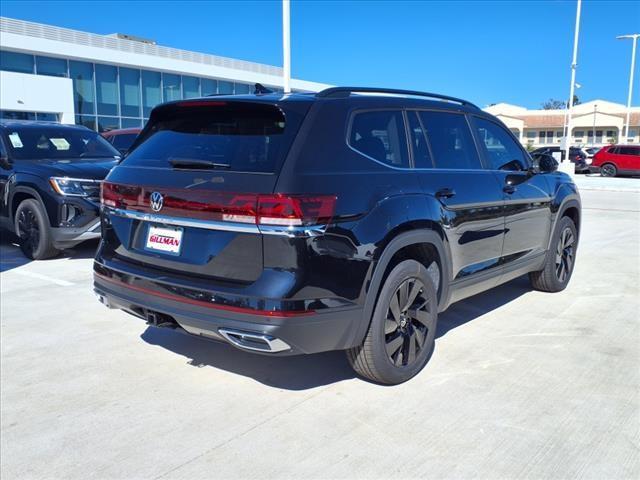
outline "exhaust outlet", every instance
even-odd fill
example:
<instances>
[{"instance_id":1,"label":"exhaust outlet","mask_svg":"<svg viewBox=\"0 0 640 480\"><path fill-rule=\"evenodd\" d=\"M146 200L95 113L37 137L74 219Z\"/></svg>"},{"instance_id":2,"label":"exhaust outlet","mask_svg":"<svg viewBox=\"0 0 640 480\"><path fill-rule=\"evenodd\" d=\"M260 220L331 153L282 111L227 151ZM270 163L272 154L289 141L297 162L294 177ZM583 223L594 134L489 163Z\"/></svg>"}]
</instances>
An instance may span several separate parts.
<instances>
[{"instance_id":1,"label":"exhaust outlet","mask_svg":"<svg viewBox=\"0 0 640 480\"><path fill-rule=\"evenodd\" d=\"M221 328L218 331L228 342L239 348L247 350L258 351L268 353L276 353L292 349L287 343L277 338L267 334L255 333L229 329Z\"/></svg>"},{"instance_id":2,"label":"exhaust outlet","mask_svg":"<svg viewBox=\"0 0 640 480\"><path fill-rule=\"evenodd\" d=\"M146 310L145 315L148 326L149 325L161 328L165 328L176 329L181 326L176 322L174 318L168 315L157 312L150 310Z\"/></svg>"},{"instance_id":3,"label":"exhaust outlet","mask_svg":"<svg viewBox=\"0 0 640 480\"><path fill-rule=\"evenodd\" d=\"M106 296L105 296L99 292L94 290L94 293L99 302L109 309L113 308L110 303Z\"/></svg>"}]
</instances>

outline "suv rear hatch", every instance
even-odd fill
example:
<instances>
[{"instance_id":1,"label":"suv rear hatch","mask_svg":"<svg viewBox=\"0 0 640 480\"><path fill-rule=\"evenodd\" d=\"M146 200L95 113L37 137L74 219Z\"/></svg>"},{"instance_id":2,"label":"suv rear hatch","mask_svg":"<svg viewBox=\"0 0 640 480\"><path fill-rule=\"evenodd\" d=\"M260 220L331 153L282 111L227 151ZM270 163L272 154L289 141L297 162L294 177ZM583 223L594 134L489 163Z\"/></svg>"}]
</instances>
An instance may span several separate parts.
<instances>
[{"instance_id":1,"label":"suv rear hatch","mask_svg":"<svg viewBox=\"0 0 640 480\"><path fill-rule=\"evenodd\" d=\"M159 106L152 113L150 120L124 161L112 171L103 184L102 199L107 217L100 254L103 259L134 264L158 275L174 275L247 283L255 281L261 274L263 267L262 237L259 228L259 211L272 216L275 223L287 221L293 199L273 195L279 172L308 108L308 103L297 102L292 108L274 103L216 98L179 102Z\"/></svg>"}]
</instances>

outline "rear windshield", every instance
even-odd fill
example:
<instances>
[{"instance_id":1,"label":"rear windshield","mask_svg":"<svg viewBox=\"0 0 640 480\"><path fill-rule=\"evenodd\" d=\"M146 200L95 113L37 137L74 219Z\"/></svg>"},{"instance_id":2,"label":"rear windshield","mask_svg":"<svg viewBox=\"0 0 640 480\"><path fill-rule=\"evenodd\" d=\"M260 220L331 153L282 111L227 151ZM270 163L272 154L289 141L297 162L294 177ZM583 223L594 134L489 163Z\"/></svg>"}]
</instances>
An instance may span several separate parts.
<instances>
[{"instance_id":1,"label":"rear windshield","mask_svg":"<svg viewBox=\"0 0 640 480\"><path fill-rule=\"evenodd\" d=\"M4 139L12 158L24 160L92 158L113 158L121 155L111 144L94 131L81 129L60 127L36 127L32 126L26 127L7 128L4 132Z\"/></svg>"},{"instance_id":2,"label":"rear windshield","mask_svg":"<svg viewBox=\"0 0 640 480\"><path fill-rule=\"evenodd\" d=\"M213 106L168 106L151 119L152 123L151 130L126 158L124 164L130 166L143 166L163 168L187 168L192 169L209 168L232 171L273 173L278 171L296 133L300 121L285 119L284 113L276 106L267 104L215 102ZM188 161L195 161L191 166Z\"/></svg>"}]
</instances>

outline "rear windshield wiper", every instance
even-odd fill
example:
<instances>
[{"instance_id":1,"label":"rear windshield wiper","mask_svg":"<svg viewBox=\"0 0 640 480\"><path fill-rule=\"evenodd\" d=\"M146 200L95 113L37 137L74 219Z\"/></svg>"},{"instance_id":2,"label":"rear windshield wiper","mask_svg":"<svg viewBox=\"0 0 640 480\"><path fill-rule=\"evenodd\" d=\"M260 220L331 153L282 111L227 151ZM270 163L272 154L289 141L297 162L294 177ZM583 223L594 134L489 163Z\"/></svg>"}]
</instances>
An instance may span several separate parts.
<instances>
[{"instance_id":1,"label":"rear windshield wiper","mask_svg":"<svg viewBox=\"0 0 640 480\"><path fill-rule=\"evenodd\" d=\"M169 163L175 168L180 168L207 169L227 169L231 167L230 164L214 162L214 161L198 159L180 158L174 158L169 160Z\"/></svg>"}]
</instances>

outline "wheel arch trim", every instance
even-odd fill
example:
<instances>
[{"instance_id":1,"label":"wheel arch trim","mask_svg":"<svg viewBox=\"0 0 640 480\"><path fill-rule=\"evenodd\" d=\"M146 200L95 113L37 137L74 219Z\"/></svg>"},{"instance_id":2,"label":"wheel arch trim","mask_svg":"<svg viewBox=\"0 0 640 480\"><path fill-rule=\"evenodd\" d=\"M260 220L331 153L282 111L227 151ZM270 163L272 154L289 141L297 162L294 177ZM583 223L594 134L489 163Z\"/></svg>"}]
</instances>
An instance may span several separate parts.
<instances>
[{"instance_id":1,"label":"wheel arch trim","mask_svg":"<svg viewBox=\"0 0 640 480\"><path fill-rule=\"evenodd\" d=\"M582 219L581 204L577 198L571 196L563 200L558 209L550 232L548 243L548 249L551 248L551 243L553 239L553 234L561 218L563 218L566 211L570 208L575 208L578 212L578 225L576 225L576 229L578 233L578 239L580 235Z\"/></svg>"},{"instance_id":2,"label":"wheel arch trim","mask_svg":"<svg viewBox=\"0 0 640 480\"><path fill-rule=\"evenodd\" d=\"M372 274L367 291L362 314L362 319L356 330L352 344L356 346L361 344L369 327L377 299L382 286L383 277L394 255L402 249L411 245L426 243L433 245L437 250L441 263L442 290L438 305L439 312L448 305L450 293L449 289L451 265L450 255L441 237L436 231L427 229L420 229L399 234L388 243L374 266Z\"/></svg>"},{"instance_id":3,"label":"wheel arch trim","mask_svg":"<svg viewBox=\"0 0 640 480\"><path fill-rule=\"evenodd\" d=\"M19 185L12 189L9 195L8 210L9 217L11 225L15 228L15 222L14 213L18 206L19 205L14 205L14 199L17 194L24 193L28 194L38 201L47 215L47 219L50 221L46 206L41 196L38 191L33 188L28 186Z\"/></svg>"}]
</instances>

